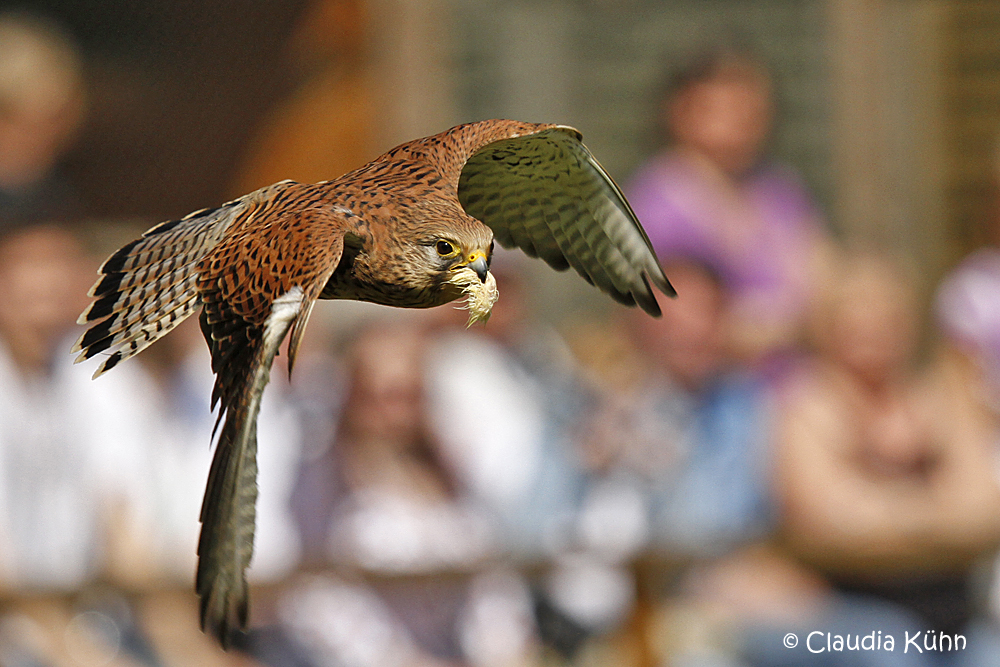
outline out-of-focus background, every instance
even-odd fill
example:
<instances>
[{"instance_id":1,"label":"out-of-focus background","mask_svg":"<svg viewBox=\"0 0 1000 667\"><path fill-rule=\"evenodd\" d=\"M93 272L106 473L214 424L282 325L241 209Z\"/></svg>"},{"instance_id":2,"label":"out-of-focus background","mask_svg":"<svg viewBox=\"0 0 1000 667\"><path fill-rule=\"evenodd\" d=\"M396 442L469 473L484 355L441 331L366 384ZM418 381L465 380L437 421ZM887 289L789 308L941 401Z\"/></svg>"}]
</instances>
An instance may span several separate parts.
<instances>
[{"instance_id":1,"label":"out-of-focus background","mask_svg":"<svg viewBox=\"0 0 1000 667\"><path fill-rule=\"evenodd\" d=\"M912 665L1000 664L1000 139L1000 3L984 0L252 0L47 0L0 9L0 666L237 665L372 667ZM405 313L347 302L317 307L292 381L276 371L260 417L260 489L251 628L227 654L200 633L192 584L201 495L211 456L210 369L197 326L189 323L97 382L69 353L96 269L106 255L150 226L284 179L331 180L403 141L491 116L573 125L626 192L681 297L661 300L662 320L615 305L572 274L558 274L517 253L499 252L493 265L502 296L488 325L467 330L454 308ZM870 633L881 649L808 652L826 645L826 632L856 646ZM922 652L903 645L918 632Z\"/></svg>"}]
</instances>

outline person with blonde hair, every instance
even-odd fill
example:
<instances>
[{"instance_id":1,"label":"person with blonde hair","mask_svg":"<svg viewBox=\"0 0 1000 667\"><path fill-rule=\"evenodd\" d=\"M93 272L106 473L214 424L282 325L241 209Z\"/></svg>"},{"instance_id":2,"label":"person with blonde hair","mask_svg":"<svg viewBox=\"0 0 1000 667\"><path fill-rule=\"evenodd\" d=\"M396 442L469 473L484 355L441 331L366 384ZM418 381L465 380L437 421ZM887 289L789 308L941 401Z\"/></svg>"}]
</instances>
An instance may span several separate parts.
<instances>
[{"instance_id":1,"label":"person with blonde hair","mask_svg":"<svg viewBox=\"0 0 1000 667\"><path fill-rule=\"evenodd\" d=\"M74 197L58 169L60 160L76 137L84 116L86 100L82 59L72 41L58 25L36 16L20 13L0 13L0 228L13 224L66 219L72 212Z\"/></svg>"}]
</instances>

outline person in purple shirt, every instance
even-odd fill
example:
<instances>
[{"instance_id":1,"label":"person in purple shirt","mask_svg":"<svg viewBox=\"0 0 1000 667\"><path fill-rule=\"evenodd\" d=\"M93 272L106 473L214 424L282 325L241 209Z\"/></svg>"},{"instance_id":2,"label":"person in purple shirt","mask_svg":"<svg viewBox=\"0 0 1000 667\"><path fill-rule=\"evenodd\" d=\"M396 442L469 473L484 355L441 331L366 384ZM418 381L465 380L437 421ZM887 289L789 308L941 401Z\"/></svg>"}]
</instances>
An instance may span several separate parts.
<instances>
[{"instance_id":1,"label":"person in purple shirt","mask_svg":"<svg viewBox=\"0 0 1000 667\"><path fill-rule=\"evenodd\" d=\"M658 110L660 123L671 140L670 145L653 156L638 170L626 191L661 260L692 258L712 266L729 286L734 313L728 333L735 352L748 362L766 359L793 346L800 335L808 307L831 248L818 211L805 187L791 170L765 160L765 149L772 125L774 110L772 81L765 67L745 48L728 46L704 51L671 77Z\"/></svg>"}]
</instances>

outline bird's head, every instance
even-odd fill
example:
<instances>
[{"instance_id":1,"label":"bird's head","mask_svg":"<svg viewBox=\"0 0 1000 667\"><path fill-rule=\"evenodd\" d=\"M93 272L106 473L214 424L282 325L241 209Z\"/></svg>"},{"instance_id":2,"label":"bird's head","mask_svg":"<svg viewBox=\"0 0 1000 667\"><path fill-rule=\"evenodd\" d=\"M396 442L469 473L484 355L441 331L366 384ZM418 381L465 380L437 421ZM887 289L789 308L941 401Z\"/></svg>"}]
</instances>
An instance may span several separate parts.
<instances>
[{"instance_id":1,"label":"bird's head","mask_svg":"<svg viewBox=\"0 0 1000 667\"><path fill-rule=\"evenodd\" d=\"M432 248L438 266L437 271L443 279L441 284L448 301L465 296L464 306L469 310L469 326L478 321L487 321L498 295L495 278L489 270L493 248L493 242L491 238L486 242L481 238L470 238L460 239L458 233L445 236L441 236L435 239Z\"/></svg>"},{"instance_id":2,"label":"bird's head","mask_svg":"<svg viewBox=\"0 0 1000 667\"><path fill-rule=\"evenodd\" d=\"M492 231L480 222L463 214L450 217L447 223L428 222L421 226L416 245L414 249L419 258L414 258L430 278L431 288L439 292L440 303L446 303L465 296L464 306L469 310L469 325L479 321L486 321L498 296L495 278L489 271L494 246Z\"/></svg>"}]
</instances>

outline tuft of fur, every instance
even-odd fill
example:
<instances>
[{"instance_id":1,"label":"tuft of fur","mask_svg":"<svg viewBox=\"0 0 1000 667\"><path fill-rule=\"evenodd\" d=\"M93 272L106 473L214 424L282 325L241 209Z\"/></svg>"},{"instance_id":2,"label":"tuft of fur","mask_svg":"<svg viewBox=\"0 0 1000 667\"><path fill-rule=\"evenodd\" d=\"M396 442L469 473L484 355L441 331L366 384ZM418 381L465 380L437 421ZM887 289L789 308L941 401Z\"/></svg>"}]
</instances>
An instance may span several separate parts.
<instances>
[{"instance_id":1,"label":"tuft of fur","mask_svg":"<svg viewBox=\"0 0 1000 667\"><path fill-rule=\"evenodd\" d=\"M493 306L498 298L499 294L495 278L492 273L487 273L485 282L480 280L479 276L469 267L464 267L456 272L449 282L461 288L466 298L462 306L470 312L467 328L478 322L487 322L491 314Z\"/></svg>"}]
</instances>

